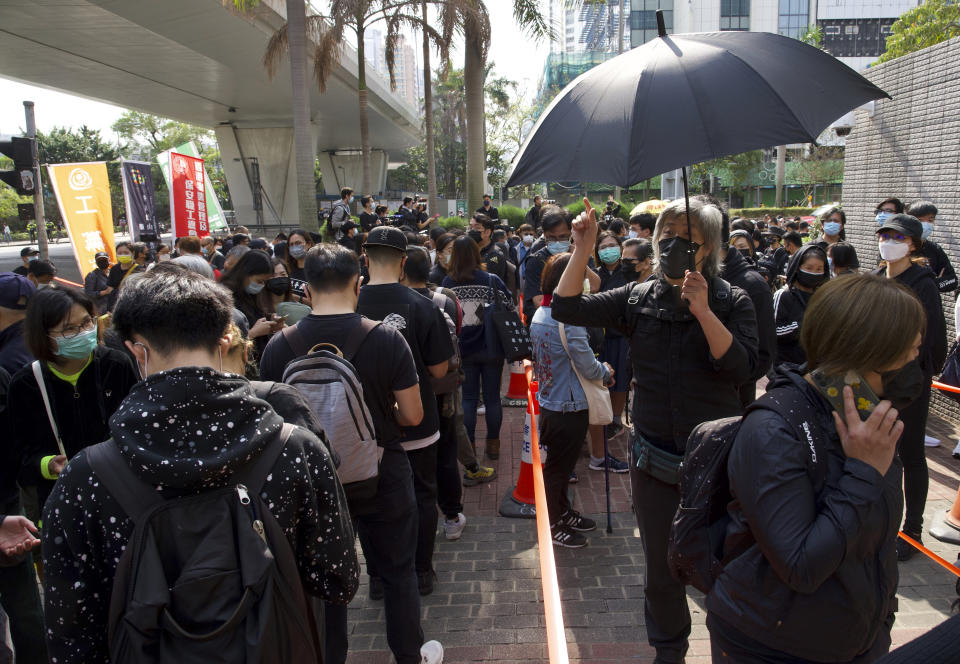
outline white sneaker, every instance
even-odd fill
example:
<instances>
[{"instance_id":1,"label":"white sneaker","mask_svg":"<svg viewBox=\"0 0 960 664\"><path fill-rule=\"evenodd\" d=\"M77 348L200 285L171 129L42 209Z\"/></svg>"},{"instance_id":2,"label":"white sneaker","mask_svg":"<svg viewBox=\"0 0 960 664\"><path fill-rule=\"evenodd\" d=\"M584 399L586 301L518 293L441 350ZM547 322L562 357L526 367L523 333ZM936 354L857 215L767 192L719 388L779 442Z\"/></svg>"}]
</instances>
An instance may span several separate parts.
<instances>
[{"instance_id":1,"label":"white sneaker","mask_svg":"<svg viewBox=\"0 0 960 664\"><path fill-rule=\"evenodd\" d=\"M437 640L432 640L425 643L421 646L421 664L442 664L444 651L442 646Z\"/></svg>"},{"instance_id":2,"label":"white sneaker","mask_svg":"<svg viewBox=\"0 0 960 664\"><path fill-rule=\"evenodd\" d=\"M485 415L486 411L486 409L485 405L481 404L482 405L479 405L476 411L477 416L478 415Z\"/></svg>"},{"instance_id":3,"label":"white sneaker","mask_svg":"<svg viewBox=\"0 0 960 664\"><path fill-rule=\"evenodd\" d=\"M443 526L445 533L446 540L458 540L461 536L466 524L466 518L463 513L459 513L456 520L450 520L444 519Z\"/></svg>"},{"instance_id":4,"label":"white sneaker","mask_svg":"<svg viewBox=\"0 0 960 664\"><path fill-rule=\"evenodd\" d=\"M925 447L939 447L941 443L939 439L933 437L926 434L924 441Z\"/></svg>"}]
</instances>

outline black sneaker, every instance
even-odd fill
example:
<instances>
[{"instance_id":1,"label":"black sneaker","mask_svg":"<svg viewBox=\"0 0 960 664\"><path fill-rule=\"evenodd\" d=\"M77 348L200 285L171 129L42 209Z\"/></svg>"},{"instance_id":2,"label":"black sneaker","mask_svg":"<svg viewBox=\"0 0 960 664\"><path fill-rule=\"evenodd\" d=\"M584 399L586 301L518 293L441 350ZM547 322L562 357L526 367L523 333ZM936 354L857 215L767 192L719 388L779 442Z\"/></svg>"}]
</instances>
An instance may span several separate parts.
<instances>
[{"instance_id":1,"label":"black sneaker","mask_svg":"<svg viewBox=\"0 0 960 664\"><path fill-rule=\"evenodd\" d=\"M579 477L576 471L574 470L575 471L571 471L568 481L568 483L573 484L574 484L579 482Z\"/></svg>"},{"instance_id":2,"label":"black sneaker","mask_svg":"<svg viewBox=\"0 0 960 664\"><path fill-rule=\"evenodd\" d=\"M431 594L434 589L434 584L435 574L433 570L431 570L425 573L417 573L418 579L418 591L421 596L426 596Z\"/></svg>"},{"instance_id":3,"label":"black sneaker","mask_svg":"<svg viewBox=\"0 0 960 664\"><path fill-rule=\"evenodd\" d=\"M551 527L552 538L554 546L569 548L584 548L587 544L587 540L584 536L568 527L562 522Z\"/></svg>"},{"instance_id":4,"label":"black sneaker","mask_svg":"<svg viewBox=\"0 0 960 664\"><path fill-rule=\"evenodd\" d=\"M617 436L623 432L624 428L622 424L618 422L614 422L607 426L607 438L611 439Z\"/></svg>"},{"instance_id":5,"label":"black sneaker","mask_svg":"<svg viewBox=\"0 0 960 664\"><path fill-rule=\"evenodd\" d=\"M383 582L380 577L370 577L369 582L369 596L371 600L378 601L384 599L384 591Z\"/></svg>"},{"instance_id":6,"label":"black sneaker","mask_svg":"<svg viewBox=\"0 0 960 664\"><path fill-rule=\"evenodd\" d=\"M574 531L587 532L595 530L597 526L596 521L583 516L579 513L573 510L569 510L561 516L561 523Z\"/></svg>"},{"instance_id":7,"label":"black sneaker","mask_svg":"<svg viewBox=\"0 0 960 664\"><path fill-rule=\"evenodd\" d=\"M904 562L910 559L917 553L917 549L903 538L898 537L897 539L896 546L897 558L899 562ZM908 533L904 533L906 534L916 541L922 544L921 536Z\"/></svg>"}]
</instances>

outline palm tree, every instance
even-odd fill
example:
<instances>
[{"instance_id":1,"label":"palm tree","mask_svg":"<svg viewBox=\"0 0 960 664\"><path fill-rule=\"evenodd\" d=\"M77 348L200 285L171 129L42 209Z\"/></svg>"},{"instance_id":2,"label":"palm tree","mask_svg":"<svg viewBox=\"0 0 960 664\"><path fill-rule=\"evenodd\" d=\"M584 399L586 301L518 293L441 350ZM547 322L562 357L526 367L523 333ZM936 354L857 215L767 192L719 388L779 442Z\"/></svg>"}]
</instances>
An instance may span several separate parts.
<instances>
[{"instance_id":1,"label":"palm tree","mask_svg":"<svg viewBox=\"0 0 960 664\"><path fill-rule=\"evenodd\" d=\"M315 46L313 54L314 76L321 92L325 92L327 82L335 67L340 61L345 30L350 29L356 37L358 66L357 79L363 177L363 192L372 192L372 181L370 163L370 145L368 111L368 91L366 79L365 32L371 25L379 21L387 22L386 57L392 88L397 88L394 73L394 52L399 44L401 27L414 27L420 29L446 55L453 34L443 35L423 20L417 11L422 0L331 0L328 15L314 14L305 17L306 32ZM291 36L287 24L271 37L264 58L264 63L271 76L286 52Z\"/></svg>"},{"instance_id":2,"label":"palm tree","mask_svg":"<svg viewBox=\"0 0 960 664\"><path fill-rule=\"evenodd\" d=\"M307 83L307 59L306 10L304 0L286 0L287 22L283 30L289 45L293 109L294 150L299 220L300 225L307 229L319 230L314 169L316 158L316 149L310 125L310 93ZM233 0L234 6L242 12L255 7L259 0ZM268 74L271 80L276 72L277 60L268 65L266 60Z\"/></svg>"},{"instance_id":3,"label":"palm tree","mask_svg":"<svg viewBox=\"0 0 960 664\"><path fill-rule=\"evenodd\" d=\"M424 123L426 144L425 148L427 167L428 210L432 212L439 212L439 202L436 175L436 161L434 137L432 77L430 63L430 42L428 36L424 31L422 41L423 55L424 89L423 93ZM421 4L421 16L425 25L427 21L427 1L423 0Z\"/></svg>"},{"instance_id":4,"label":"palm tree","mask_svg":"<svg viewBox=\"0 0 960 664\"><path fill-rule=\"evenodd\" d=\"M483 195L486 155L484 127L485 123L484 100L485 67L491 34L488 12L482 0L461 0L463 29L465 42L464 73L467 119L467 197L469 210L479 207ZM530 35L536 39L552 38L553 32L541 12L538 0L513 0L514 20Z\"/></svg>"}]
</instances>

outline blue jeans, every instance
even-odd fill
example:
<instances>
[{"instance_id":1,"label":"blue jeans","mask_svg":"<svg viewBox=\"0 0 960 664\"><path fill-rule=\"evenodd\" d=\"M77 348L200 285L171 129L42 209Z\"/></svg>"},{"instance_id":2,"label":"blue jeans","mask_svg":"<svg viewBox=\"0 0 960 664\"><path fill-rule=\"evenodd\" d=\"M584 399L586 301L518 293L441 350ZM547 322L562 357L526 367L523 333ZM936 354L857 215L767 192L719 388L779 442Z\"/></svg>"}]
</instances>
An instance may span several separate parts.
<instances>
[{"instance_id":1,"label":"blue jeans","mask_svg":"<svg viewBox=\"0 0 960 664\"><path fill-rule=\"evenodd\" d=\"M500 385L504 363L503 358L489 362L478 363L466 362L463 365L465 380L462 386L464 421L464 425L471 442L475 442L475 434L478 402L482 383L482 390L486 412L485 417L488 439L499 439L502 422L502 409L500 399Z\"/></svg>"}]
</instances>

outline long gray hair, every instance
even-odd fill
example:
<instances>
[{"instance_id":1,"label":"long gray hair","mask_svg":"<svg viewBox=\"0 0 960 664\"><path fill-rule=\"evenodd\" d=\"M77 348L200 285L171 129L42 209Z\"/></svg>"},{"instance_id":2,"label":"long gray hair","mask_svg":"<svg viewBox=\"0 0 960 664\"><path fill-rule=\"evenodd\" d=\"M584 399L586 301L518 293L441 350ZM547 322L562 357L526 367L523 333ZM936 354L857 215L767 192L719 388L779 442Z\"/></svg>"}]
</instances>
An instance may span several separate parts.
<instances>
[{"instance_id":1,"label":"long gray hair","mask_svg":"<svg viewBox=\"0 0 960 664\"><path fill-rule=\"evenodd\" d=\"M724 257L721 245L722 214L715 205L709 204L695 198L690 199L690 217L691 225L699 228L704 240L704 247L709 253L700 267L700 272L708 279L719 276L721 264ZM652 239L656 266L655 270L658 276L663 276L659 263L660 256L659 245L665 224L671 220L678 219L682 224L686 224L686 206L683 199L678 199L663 209L658 218Z\"/></svg>"}]
</instances>

